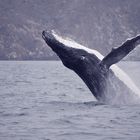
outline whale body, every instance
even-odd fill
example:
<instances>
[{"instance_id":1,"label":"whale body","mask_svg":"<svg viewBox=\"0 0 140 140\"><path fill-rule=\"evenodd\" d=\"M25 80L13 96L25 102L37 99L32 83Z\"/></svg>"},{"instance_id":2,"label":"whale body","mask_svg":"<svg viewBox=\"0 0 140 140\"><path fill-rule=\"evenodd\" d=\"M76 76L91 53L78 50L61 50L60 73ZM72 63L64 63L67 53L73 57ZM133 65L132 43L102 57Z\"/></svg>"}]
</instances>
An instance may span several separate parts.
<instances>
[{"instance_id":1,"label":"whale body","mask_svg":"<svg viewBox=\"0 0 140 140\"><path fill-rule=\"evenodd\" d=\"M110 103L114 104L118 103L121 104L132 103L138 101L140 96L140 91L139 89L133 82L125 72L118 67L118 66L114 64L118 62L122 59L140 43L140 35L128 40L119 47L116 49L112 49L112 51L105 57L100 53L96 50L90 49L81 45L70 39L62 37L51 30L49 31L47 30L42 32L42 36L45 41L51 48L59 57L64 65L65 66L70 69L74 71L84 82L98 101L105 103Z\"/></svg>"}]
</instances>

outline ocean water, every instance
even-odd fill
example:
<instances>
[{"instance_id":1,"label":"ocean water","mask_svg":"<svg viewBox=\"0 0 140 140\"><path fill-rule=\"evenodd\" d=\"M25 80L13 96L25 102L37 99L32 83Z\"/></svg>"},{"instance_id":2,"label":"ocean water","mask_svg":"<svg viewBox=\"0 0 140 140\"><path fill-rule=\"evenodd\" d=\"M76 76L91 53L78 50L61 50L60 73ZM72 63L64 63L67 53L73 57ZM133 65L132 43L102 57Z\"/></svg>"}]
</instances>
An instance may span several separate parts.
<instances>
[{"instance_id":1,"label":"ocean water","mask_svg":"<svg viewBox=\"0 0 140 140\"><path fill-rule=\"evenodd\" d=\"M1 61L0 64L0 140L112 140L116 139L121 140L140 140L140 104L126 105L109 105L99 104L85 85L79 77L73 72L64 67L61 62L51 61ZM126 71L134 81L139 88L140 86L140 62L123 62L119 64L122 69Z\"/></svg>"}]
</instances>

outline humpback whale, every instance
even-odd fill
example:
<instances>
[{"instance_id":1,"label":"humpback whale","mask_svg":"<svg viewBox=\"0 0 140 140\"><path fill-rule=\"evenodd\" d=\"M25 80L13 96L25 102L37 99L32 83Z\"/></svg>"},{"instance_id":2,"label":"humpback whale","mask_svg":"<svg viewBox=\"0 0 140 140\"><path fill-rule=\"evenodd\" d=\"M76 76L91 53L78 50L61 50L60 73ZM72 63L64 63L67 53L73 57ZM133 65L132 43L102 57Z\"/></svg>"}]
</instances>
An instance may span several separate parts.
<instances>
[{"instance_id":1,"label":"humpback whale","mask_svg":"<svg viewBox=\"0 0 140 140\"><path fill-rule=\"evenodd\" d=\"M140 34L135 37L127 40L119 47L112 50L108 55L104 57L103 55L96 50L91 49L83 46L70 39L62 37L52 30L46 30L42 32L42 37L50 48L58 55L64 65L65 66L70 69L74 71L84 82L95 97L97 100L103 103L108 103L117 104L115 103L124 104L136 102L139 99L140 95L140 91L126 73L117 66L116 63L120 61L122 59L139 44L140 44Z\"/></svg>"}]
</instances>

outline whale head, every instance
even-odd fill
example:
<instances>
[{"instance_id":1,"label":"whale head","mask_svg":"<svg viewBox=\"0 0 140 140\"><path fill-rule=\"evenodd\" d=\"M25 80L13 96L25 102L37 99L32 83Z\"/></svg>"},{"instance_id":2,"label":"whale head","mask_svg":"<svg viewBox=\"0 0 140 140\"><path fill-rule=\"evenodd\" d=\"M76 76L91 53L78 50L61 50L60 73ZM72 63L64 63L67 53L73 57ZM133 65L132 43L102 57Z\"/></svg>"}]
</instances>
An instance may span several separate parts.
<instances>
[{"instance_id":1,"label":"whale head","mask_svg":"<svg viewBox=\"0 0 140 140\"><path fill-rule=\"evenodd\" d=\"M51 49L57 54L65 66L75 71L78 71L84 69L86 70L87 66L91 65L95 67L100 61L100 58L102 58L102 55L100 54L98 54L98 52L94 50L91 50L71 40L67 38L64 38L57 34L52 30L46 30L42 32L42 37ZM97 56L94 54L95 52L97 55ZM88 63L89 65L86 64Z\"/></svg>"}]
</instances>

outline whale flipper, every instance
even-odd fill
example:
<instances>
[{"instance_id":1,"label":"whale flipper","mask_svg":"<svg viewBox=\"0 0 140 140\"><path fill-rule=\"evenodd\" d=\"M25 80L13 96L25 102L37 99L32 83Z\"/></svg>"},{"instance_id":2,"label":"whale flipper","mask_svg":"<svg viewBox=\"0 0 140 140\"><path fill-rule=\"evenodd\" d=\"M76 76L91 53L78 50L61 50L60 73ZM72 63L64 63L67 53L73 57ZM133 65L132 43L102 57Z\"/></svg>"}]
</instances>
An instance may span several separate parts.
<instances>
[{"instance_id":1,"label":"whale flipper","mask_svg":"<svg viewBox=\"0 0 140 140\"><path fill-rule=\"evenodd\" d=\"M103 59L101 62L101 65L103 65L107 68L108 68L113 64L117 63L118 62L122 59L127 55L128 55L130 51L132 51L139 43L140 45L140 35L139 35L135 37L131 39L130 39L123 43L120 47L116 48L113 48L111 52L105 57Z\"/></svg>"}]
</instances>

